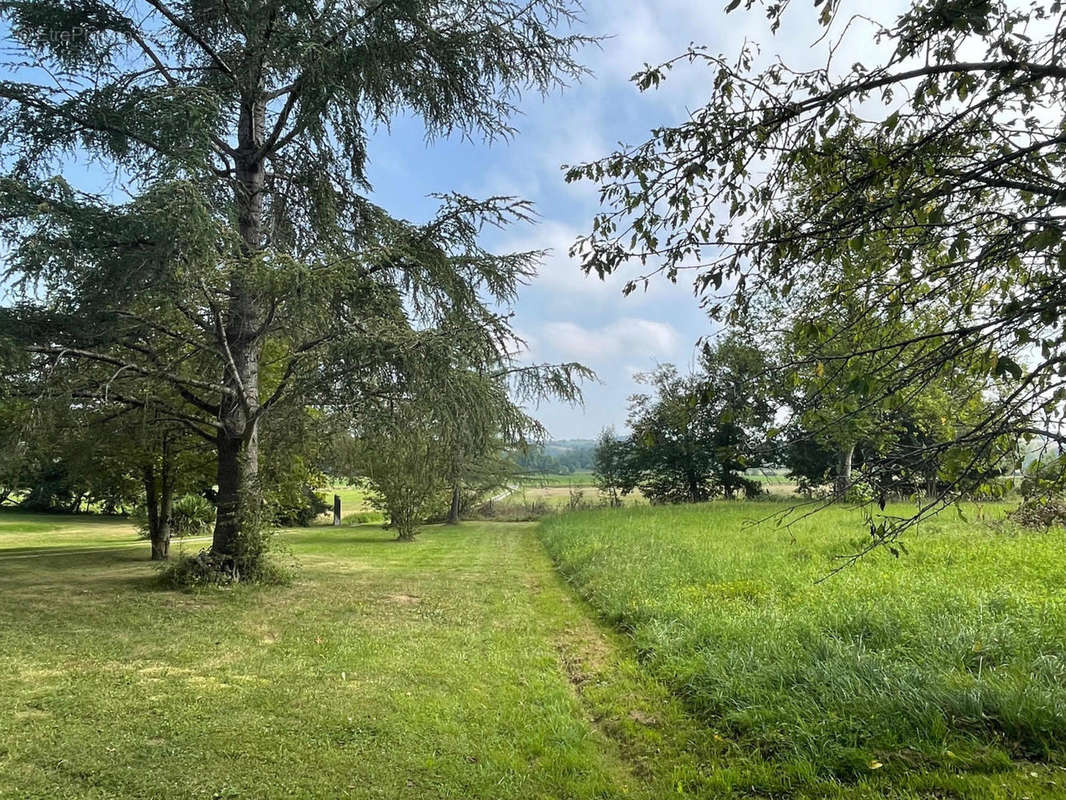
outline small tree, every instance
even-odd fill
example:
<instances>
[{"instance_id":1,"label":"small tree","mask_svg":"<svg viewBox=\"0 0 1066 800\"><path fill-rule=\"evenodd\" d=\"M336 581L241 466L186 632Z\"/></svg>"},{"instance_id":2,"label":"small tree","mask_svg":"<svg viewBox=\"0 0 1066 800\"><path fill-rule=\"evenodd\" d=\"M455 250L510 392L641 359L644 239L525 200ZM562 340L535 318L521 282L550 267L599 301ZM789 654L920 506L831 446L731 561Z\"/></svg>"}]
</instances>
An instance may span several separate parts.
<instances>
[{"instance_id":1,"label":"small tree","mask_svg":"<svg viewBox=\"0 0 1066 800\"><path fill-rule=\"evenodd\" d=\"M596 484L600 491L607 494L611 507L622 506L621 494L626 484L625 474L627 453L627 443L616 435L613 428L607 427L599 435L594 452L593 473Z\"/></svg>"},{"instance_id":2,"label":"small tree","mask_svg":"<svg viewBox=\"0 0 1066 800\"><path fill-rule=\"evenodd\" d=\"M362 470L371 487L370 504L387 516L388 524L396 530L398 540L413 541L418 528L433 511L441 509L446 485L445 474L446 461L441 442L425 424L426 420L422 415L393 407L393 417L367 433L358 440L364 466Z\"/></svg>"}]
</instances>

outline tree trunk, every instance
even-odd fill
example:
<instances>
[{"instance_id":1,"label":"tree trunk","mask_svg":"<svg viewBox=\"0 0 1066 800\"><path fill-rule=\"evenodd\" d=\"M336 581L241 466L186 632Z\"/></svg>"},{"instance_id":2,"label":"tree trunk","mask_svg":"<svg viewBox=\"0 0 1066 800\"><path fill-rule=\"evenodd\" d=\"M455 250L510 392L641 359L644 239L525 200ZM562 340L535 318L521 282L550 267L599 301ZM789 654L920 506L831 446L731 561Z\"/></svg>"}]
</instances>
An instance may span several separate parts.
<instances>
[{"instance_id":1,"label":"tree trunk","mask_svg":"<svg viewBox=\"0 0 1066 800\"><path fill-rule=\"evenodd\" d=\"M460 518L461 488L459 484L455 484L452 488L451 502L446 524L459 524Z\"/></svg>"},{"instance_id":2,"label":"tree trunk","mask_svg":"<svg viewBox=\"0 0 1066 800\"><path fill-rule=\"evenodd\" d=\"M152 561L168 559L172 525L174 488L173 483L173 472L168 445L164 439L161 469L158 476L153 465L146 465L143 470L143 480L146 498L146 505L149 524L149 535L151 546L151 557Z\"/></svg>"},{"instance_id":3,"label":"tree trunk","mask_svg":"<svg viewBox=\"0 0 1066 800\"><path fill-rule=\"evenodd\" d=\"M851 483L852 464L855 445L851 444L842 448L839 453L835 487L835 492L838 497L842 497L846 494Z\"/></svg>"},{"instance_id":4,"label":"tree trunk","mask_svg":"<svg viewBox=\"0 0 1066 800\"><path fill-rule=\"evenodd\" d=\"M254 511L257 499L258 461L254 430L252 442L246 442L240 437L235 437L220 433L217 442L218 455L217 482L218 488L216 521L212 541L212 551L228 560L234 559L238 554L242 523L247 521L249 512Z\"/></svg>"},{"instance_id":5,"label":"tree trunk","mask_svg":"<svg viewBox=\"0 0 1066 800\"><path fill-rule=\"evenodd\" d=\"M937 495L938 489L938 476L936 472L932 472L926 479L926 486L925 491L927 498L931 498Z\"/></svg>"},{"instance_id":6,"label":"tree trunk","mask_svg":"<svg viewBox=\"0 0 1066 800\"><path fill-rule=\"evenodd\" d=\"M169 547L171 538L173 517L174 477L170 454L169 443L164 439L163 448L163 459L162 466L159 516L157 536L152 541L152 560L165 560L169 558Z\"/></svg>"},{"instance_id":7,"label":"tree trunk","mask_svg":"<svg viewBox=\"0 0 1066 800\"><path fill-rule=\"evenodd\" d=\"M258 452L259 364L263 331L259 330L264 316L253 286L238 272L231 276L227 316L224 325L218 320L221 349L225 356L224 385L228 391L223 397L219 417L221 428L217 437L218 463L218 509L211 550L223 558L223 563L232 566L238 553L241 528L258 504ZM255 157L264 140L265 106L258 86L252 86L242 99L238 135L235 199L238 212L238 227L242 242L242 255L250 261L261 251L264 210L265 173L262 157Z\"/></svg>"},{"instance_id":8,"label":"tree trunk","mask_svg":"<svg viewBox=\"0 0 1066 800\"><path fill-rule=\"evenodd\" d=\"M689 498L690 502L696 503L701 501L701 493L698 476L690 473L687 478Z\"/></svg>"}]
</instances>

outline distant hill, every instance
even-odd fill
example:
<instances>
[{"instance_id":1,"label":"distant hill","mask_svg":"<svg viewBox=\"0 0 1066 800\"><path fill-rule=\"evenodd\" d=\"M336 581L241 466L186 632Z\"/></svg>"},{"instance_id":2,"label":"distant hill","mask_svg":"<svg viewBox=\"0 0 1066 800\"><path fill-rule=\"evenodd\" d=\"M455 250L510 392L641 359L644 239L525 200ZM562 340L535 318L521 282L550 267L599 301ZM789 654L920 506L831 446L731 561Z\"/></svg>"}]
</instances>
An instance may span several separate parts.
<instances>
[{"instance_id":1,"label":"distant hill","mask_svg":"<svg viewBox=\"0 0 1066 800\"><path fill-rule=\"evenodd\" d=\"M564 440L552 440L541 446L532 448L527 452L513 454L514 460L522 470L533 473L550 474L570 474L577 471L584 471L592 468L596 441L591 439L568 439Z\"/></svg>"},{"instance_id":2,"label":"distant hill","mask_svg":"<svg viewBox=\"0 0 1066 800\"><path fill-rule=\"evenodd\" d=\"M562 440L551 440L544 445L544 451L552 454L588 450L594 450L596 446L596 441L592 439L566 439Z\"/></svg>"}]
</instances>

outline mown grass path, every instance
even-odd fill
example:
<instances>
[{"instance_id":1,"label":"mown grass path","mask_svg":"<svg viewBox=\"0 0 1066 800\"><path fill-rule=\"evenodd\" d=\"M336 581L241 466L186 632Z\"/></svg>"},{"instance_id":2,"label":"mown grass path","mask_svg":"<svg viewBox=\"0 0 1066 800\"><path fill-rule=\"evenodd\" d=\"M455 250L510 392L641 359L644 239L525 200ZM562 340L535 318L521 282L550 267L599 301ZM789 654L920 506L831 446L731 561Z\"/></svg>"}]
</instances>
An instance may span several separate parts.
<instances>
[{"instance_id":1,"label":"mown grass path","mask_svg":"<svg viewBox=\"0 0 1066 800\"><path fill-rule=\"evenodd\" d=\"M55 539L1 517L0 552L77 542L85 553L0 561L0 797L81 798L351 797L356 798L661 798L703 785L701 760L719 747L707 730L687 717L659 685L644 677L624 646L601 630L555 573L530 524L474 524L429 530L413 545L398 544L377 527L309 529L284 537L300 564L297 582L285 587L186 594L159 589L143 549L127 547L113 527Z\"/></svg>"}]
</instances>

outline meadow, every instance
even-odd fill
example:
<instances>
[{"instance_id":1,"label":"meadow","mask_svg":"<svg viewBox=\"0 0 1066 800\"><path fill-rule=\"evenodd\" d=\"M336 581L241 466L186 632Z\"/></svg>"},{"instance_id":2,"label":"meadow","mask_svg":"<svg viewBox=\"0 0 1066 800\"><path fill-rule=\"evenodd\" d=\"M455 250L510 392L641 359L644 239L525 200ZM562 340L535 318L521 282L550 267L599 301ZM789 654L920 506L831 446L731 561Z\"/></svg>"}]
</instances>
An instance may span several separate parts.
<instances>
[{"instance_id":1,"label":"meadow","mask_svg":"<svg viewBox=\"0 0 1066 800\"><path fill-rule=\"evenodd\" d=\"M521 477L519 484L526 487L591 487L595 485L595 477L591 471L582 470L567 474L544 473L540 474L528 474Z\"/></svg>"},{"instance_id":2,"label":"meadow","mask_svg":"<svg viewBox=\"0 0 1066 800\"><path fill-rule=\"evenodd\" d=\"M946 512L907 536L908 554L898 559L880 550L833 576L840 555L855 552L865 544L861 516L854 510L830 509L784 530L767 519L783 509L775 503L718 503L701 507L635 508L574 513L545 519L541 536L561 570L604 620L629 635L643 667L682 700L686 708L737 750L738 760L722 778L737 795L745 785L772 796L836 784L860 788L884 780L897 796L1033 797L1043 792L1066 797L1066 792L1066 561L1064 532L1024 533L1003 520L1003 506L970 507L965 520Z\"/></svg>"}]
</instances>

